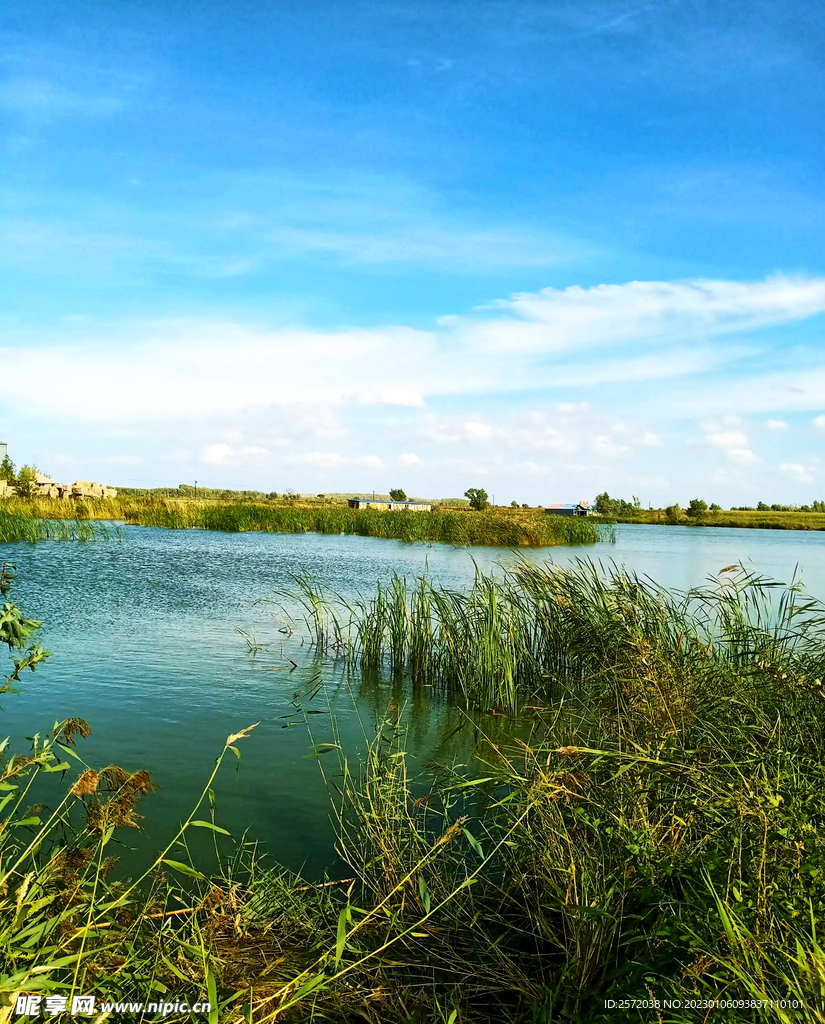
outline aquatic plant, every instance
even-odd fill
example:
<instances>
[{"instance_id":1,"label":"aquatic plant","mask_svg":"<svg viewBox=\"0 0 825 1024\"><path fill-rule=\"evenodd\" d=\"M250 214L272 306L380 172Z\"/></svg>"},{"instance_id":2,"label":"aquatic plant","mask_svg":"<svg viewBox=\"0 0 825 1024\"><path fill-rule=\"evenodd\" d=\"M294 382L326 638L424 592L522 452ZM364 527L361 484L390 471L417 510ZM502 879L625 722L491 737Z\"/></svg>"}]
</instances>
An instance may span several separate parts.
<instances>
[{"instance_id":1,"label":"aquatic plant","mask_svg":"<svg viewBox=\"0 0 825 1024\"><path fill-rule=\"evenodd\" d=\"M68 520L23 516L9 513L0 508L0 543L23 541L32 543L42 540L75 540L84 541L107 538L112 534L102 525L79 519Z\"/></svg>"},{"instance_id":2,"label":"aquatic plant","mask_svg":"<svg viewBox=\"0 0 825 1024\"><path fill-rule=\"evenodd\" d=\"M523 560L496 576L477 572L470 590L454 590L436 585L425 577L412 580L396 577L370 597L347 603L313 585L313 602L305 607L315 643L324 652L329 646L323 621L333 617L337 624L335 651L346 650L353 664L369 672L384 665L482 706L504 708L515 714L525 701L551 702L620 670L627 678L646 677L653 659L673 675L713 674L769 662L777 651L782 659L797 658L801 674L817 673L822 655L825 606L805 595L799 583L784 585L732 565L705 585L685 592L670 592L624 568L578 559L563 567L548 562L539 566Z\"/></svg>"},{"instance_id":3,"label":"aquatic plant","mask_svg":"<svg viewBox=\"0 0 825 1024\"><path fill-rule=\"evenodd\" d=\"M359 510L340 505L300 505L268 503L175 500L153 497L74 501L51 499L10 499L0 502L0 512L19 519L123 520L129 524L175 529L197 528L233 532L259 531L289 533L311 532L368 536L412 542L442 542L459 545L492 545L508 547L589 544L599 541L601 529L605 539L611 539L610 527L598 527L592 519L549 516L538 510L489 509L483 512L436 508L430 512Z\"/></svg>"},{"instance_id":4,"label":"aquatic plant","mask_svg":"<svg viewBox=\"0 0 825 1024\"><path fill-rule=\"evenodd\" d=\"M789 1023L825 1019L825 960L819 936L825 895L825 694L825 613L793 582L788 588L730 565L704 587L676 594L618 568L579 563L566 567L517 565L504 577L479 576L468 594L396 580L332 618L327 595L308 583L302 597L318 649L346 645L362 668L385 668L392 683L448 672L450 691L479 698L514 689L543 695L529 710L533 733L486 735L482 714L465 716L479 741L468 764L432 764L410 775L402 705L392 698L364 757L351 760L336 734L310 738L319 763L338 757L328 777L344 871L333 879L307 880L261 861L251 846L218 853L212 870L192 860L187 839L196 828L228 841L213 816L189 812L174 838L133 882L118 879L111 855L118 829L134 827L138 802L150 798L153 781L145 772L87 766L74 746L89 727L79 718L60 723L24 757L0 755L0 999L25 991L148 999L169 993L212 1001L209 1021L366 1021L372 1024L539 1024L633 1020L608 1003L633 994L660 1004L660 1018L672 1024L695 1022L697 1000L720 1000L718 1020ZM52 810L25 807L33 778L57 779L73 765L69 788ZM207 805L215 773L249 728L229 735L197 807ZM26 636L6 629L15 651L32 644L36 623L20 615Z\"/></svg>"}]
</instances>

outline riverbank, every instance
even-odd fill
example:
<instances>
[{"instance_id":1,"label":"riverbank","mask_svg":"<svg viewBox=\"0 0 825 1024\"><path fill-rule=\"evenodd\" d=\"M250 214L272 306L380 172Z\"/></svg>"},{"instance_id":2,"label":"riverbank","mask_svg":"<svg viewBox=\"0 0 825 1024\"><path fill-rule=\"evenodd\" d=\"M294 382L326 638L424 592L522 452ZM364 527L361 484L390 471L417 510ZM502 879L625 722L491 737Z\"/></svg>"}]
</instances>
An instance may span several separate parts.
<instances>
[{"instance_id":1,"label":"riverbank","mask_svg":"<svg viewBox=\"0 0 825 1024\"><path fill-rule=\"evenodd\" d=\"M687 516L682 509L676 516L668 516L665 510L647 510L639 509L631 516L622 516L610 521L631 525L637 524L654 525L674 525L700 527L721 527L751 529L816 531L825 530L825 513L810 512L782 511L777 512L725 510L709 511L698 517Z\"/></svg>"},{"instance_id":2,"label":"riverbank","mask_svg":"<svg viewBox=\"0 0 825 1024\"><path fill-rule=\"evenodd\" d=\"M50 499L8 499L0 502L0 515L19 520L121 520L128 524L175 529L204 529L231 532L253 532L346 534L407 541L509 547L538 547L598 543L601 534L592 518L547 516L542 510L493 508L480 512L467 509L435 508L430 512L359 510L340 505L271 501L263 502L119 497L115 499L79 502Z\"/></svg>"},{"instance_id":3,"label":"riverbank","mask_svg":"<svg viewBox=\"0 0 825 1024\"><path fill-rule=\"evenodd\" d=\"M687 1001L720 1000L719 1020L818 1020L825 1008L819 981L823 955L816 939L825 895L825 797L821 785L825 732L823 607L784 589L732 568L686 599L620 569L607 574L583 563L566 567L517 566L505 577L479 577L471 591L391 585L384 605L377 591L355 613L345 642L354 676L387 673L387 710L361 763L334 741L306 745L328 774L343 870L320 884L259 861L252 846L216 846L213 860L192 857L195 832L229 843L209 796L217 774L260 741L255 728L240 728L223 741L214 773L170 843L149 852L137 883L118 879L112 856L121 840L135 845L138 810L151 826L153 781L137 764L96 769L81 761L85 722L69 718L25 757L1 757L6 826L0 832L0 994L40 990L61 997L74 991L110 999L207 999L220 1008L210 1021L306 1021L485 1024L634 1020L608 1001L638 997L672 1004L665 1018L673 1024L697 1020ZM476 757L465 764L429 763L413 777L407 758L403 705L422 686L438 685L455 700L499 708L491 722L521 722L522 729L494 735L468 715L466 729L476 735ZM26 793L35 776L52 785L49 807L29 807ZM24 624L12 646L26 647L37 624L11 614L5 622ZM518 698L519 720L507 716L510 692ZM512 680L512 692L488 687L493 679ZM190 1016L170 1010L164 1019L181 1023Z\"/></svg>"}]
</instances>

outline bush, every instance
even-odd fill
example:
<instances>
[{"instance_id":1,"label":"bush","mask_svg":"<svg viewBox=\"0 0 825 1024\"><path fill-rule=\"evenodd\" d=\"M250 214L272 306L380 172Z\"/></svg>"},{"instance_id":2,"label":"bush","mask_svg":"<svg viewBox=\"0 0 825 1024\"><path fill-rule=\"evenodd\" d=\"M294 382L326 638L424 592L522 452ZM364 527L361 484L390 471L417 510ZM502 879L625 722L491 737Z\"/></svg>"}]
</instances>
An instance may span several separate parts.
<instances>
[{"instance_id":1,"label":"bush","mask_svg":"<svg viewBox=\"0 0 825 1024\"><path fill-rule=\"evenodd\" d=\"M698 499L691 499L688 509L686 511L686 515L691 518L698 519L705 515L708 510L708 505L704 500Z\"/></svg>"}]
</instances>

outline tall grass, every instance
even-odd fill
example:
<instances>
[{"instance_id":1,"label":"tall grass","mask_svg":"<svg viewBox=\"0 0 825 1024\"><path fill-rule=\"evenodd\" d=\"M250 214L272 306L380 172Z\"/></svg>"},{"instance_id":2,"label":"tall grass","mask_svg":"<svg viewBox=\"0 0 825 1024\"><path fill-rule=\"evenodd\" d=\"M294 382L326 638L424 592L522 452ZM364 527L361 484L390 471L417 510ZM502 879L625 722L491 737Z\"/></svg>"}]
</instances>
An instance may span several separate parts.
<instances>
[{"instance_id":1,"label":"tall grass","mask_svg":"<svg viewBox=\"0 0 825 1024\"><path fill-rule=\"evenodd\" d=\"M500 707L516 714L523 702L553 702L619 670L643 675L654 660L675 676L700 667L711 676L751 662L757 649L767 665L778 651L785 660L793 653L805 667L807 657L820 664L825 608L794 583L788 587L733 566L706 585L683 592L670 592L620 567L579 559L564 567L523 562L495 577L478 571L471 589L464 591L437 586L427 579L397 578L351 605L317 590L304 608L320 648L329 632L315 621L335 619L335 652L345 649L354 663L369 672L384 666L409 673L411 678L488 707Z\"/></svg>"},{"instance_id":2,"label":"tall grass","mask_svg":"<svg viewBox=\"0 0 825 1024\"><path fill-rule=\"evenodd\" d=\"M731 567L701 588L676 594L615 567L580 563L567 567L518 565L503 579L479 575L470 593L397 581L340 614L309 584L303 597L319 648L349 649L362 666L406 678L418 672L457 697L486 701L500 693L544 701L530 736L484 735L470 763L428 766L419 777L410 777L402 709L393 700L363 759L350 760L335 733L313 751L340 759L328 776L344 873L318 884L262 864L247 848L209 868L190 859L186 839L193 827L221 832L211 815L187 814L173 844L148 859L147 871L136 881L115 880L110 857L118 831L136 824L135 807L152 789L148 775L110 767L96 772L83 763L71 739L88 730L78 719L61 723L24 758L0 754L4 827L0 832L0 996L34 990L150 999L152 993L212 999L211 1021L366 1021L372 1024L543 1024L648 1019L684 1024L698 1020L800 1022L825 1020L825 956L820 942L825 891L825 608L801 591ZM70 770L70 791L49 810L26 807L30 779L45 772L56 780ZM605 1003L629 998L660 1002L640 1016ZM0 635L15 648L30 644L36 624L24 619L25 629ZM214 771L246 732L229 736ZM729 1009L695 1006L702 1000L728 1000ZM198 806L207 806L212 773Z\"/></svg>"},{"instance_id":3,"label":"tall grass","mask_svg":"<svg viewBox=\"0 0 825 1024\"><path fill-rule=\"evenodd\" d=\"M766 511L719 510L709 511L700 517L689 517L683 511L673 518L669 518L664 509L652 510L639 509L634 511L631 515L619 517L618 522L633 524L675 525L695 527L713 527L813 531L825 530L825 513L790 511Z\"/></svg>"},{"instance_id":4,"label":"tall grass","mask_svg":"<svg viewBox=\"0 0 825 1024\"><path fill-rule=\"evenodd\" d=\"M77 519L122 519L131 524L176 529L196 528L232 532L258 531L288 533L310 532L367 536L414 542L441 542L459 545L491 545L507 547L591 544L600 540L599 528L589 518L549 516L540 511L492 509L482 512L436 508L430 512L359 510L339 505L315 505L299 506L291 504L170 500L155 497L94 500L79 502L39 499L28 501L12 499L0 504L0 508L18 517ZM610 539L609 527L602 527L606 539Z\"/></svg>"},{"instance_id":5,"label":"tall grass","mask_svg":"<svg viewBox=\"0 0 825 1024\"><path fill-rule=\"evenodd\" d=\"M110 533L105 527L82 519L67 520L48 518L35 518L8 513L0 507L0 543L23 541L33 543L40 540L76 540L85 541L109 537Z\"/></svg>"}]
</instances>

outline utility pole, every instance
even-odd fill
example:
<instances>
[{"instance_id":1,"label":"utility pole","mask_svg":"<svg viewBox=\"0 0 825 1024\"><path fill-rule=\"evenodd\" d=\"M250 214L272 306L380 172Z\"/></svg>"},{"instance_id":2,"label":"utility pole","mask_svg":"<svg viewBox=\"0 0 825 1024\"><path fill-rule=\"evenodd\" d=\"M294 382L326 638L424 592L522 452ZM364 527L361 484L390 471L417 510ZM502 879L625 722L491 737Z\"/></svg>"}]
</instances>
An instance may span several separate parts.
<instances>
[{"instance_id":1,"label":"utility pole","mask_svg":"<svg viewBox=\"0 0 825 1024\"><path fill-rule=\"evenodd\" d=\"M197 480L195 480L195 492L194 496L196 500L197 498Z\"/></svg>"}]
</instances>

